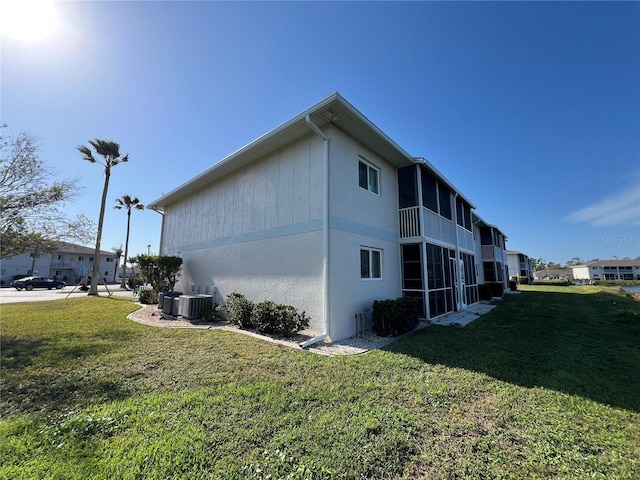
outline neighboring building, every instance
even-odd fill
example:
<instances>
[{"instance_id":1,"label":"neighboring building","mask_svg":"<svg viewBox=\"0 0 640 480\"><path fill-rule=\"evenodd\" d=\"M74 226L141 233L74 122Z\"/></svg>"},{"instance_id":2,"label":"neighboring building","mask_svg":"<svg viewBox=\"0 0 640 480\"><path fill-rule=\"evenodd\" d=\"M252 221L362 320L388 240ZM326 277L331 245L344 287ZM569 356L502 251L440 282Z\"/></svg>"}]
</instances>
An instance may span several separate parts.
<instances>
[{"instance_id":1,"label":"neighboring building","mask_svg":"<svg viewBox=\"0 0 640 480\"><path fill-rule=\"evenodd\" d=\"M7 286L15 277L32 276L42 276L64 281L69 285L75 285L86 275L90 275L94 258L95 249L88 247L62 242L56 251L46 254L39 254L27 253L7 258L2 260L1 275L2 286ZM113 252L101 251L99 270L107 281L112 281L116 265L116 261Z\"/></svg>"},{"instance_id":2,"label":"neighboring building","mask_svg":"<svg viewBox=\"0 0 640 480\"><path fill-rule=\"evenodd\" d=\"M510 278L518 277L518 281L522 281L525 277L529 283L533 281L533 272L530 258L526 255L517 251L507 250L507 254L509 274Z\"/></svg>"},{"instance_id":3,"label":"neighboring building","mask_svg":"<svg viewBox=\"0 0 640 480\"><path fill-rule=\"evenodd\" d=\"M573 276L576 280L598 281L596 280L640 280L640 259L634 260L602 260L592 261L582 265L572 266Z\"/></svg>"},{"instance_id":4,"label":"neighboring building","mask_svg":"<svg viewBox=\"0 0 640 480\"><path fill-rule=\"evenodd\" d=\"M496 283L501 284L503 290L508 289L509 273L507 261L507 254L506 245L507 237L494 225L489 224L474 212L473 215L476 249L476 265L478 281L479 284L487 284Z\"/></svg>"},{"instance_id":5,"label":"neighboring building","mask_svg":"<svg viewBox=\"0 0 640 480\"><path fill-rule=\"evenodd\" d=\"M544 269L533 272L534 279L541 280L573 280L573 273L571 268L559 268L555 269L551 268L552 269Z\"/></svg>"},{"instance_id":6,"label":"neighboring building","mask_svg":"<svg viewBox=\"0 0 640 480\"><path fill-rule=\"evenodd\" d=\"M271 300L305 310L311 318L311 329L335 340L355 334L354 314L371 309L373 301L404 296L418 298L426 317L433 318L478 302L475 247L471 212L475 206L426 160L410 156L342 97L336 93L239 150L181 186L147 206L163 214L160 253L180 255L184 263L179 288L184 291L215 291L220 299L235 290L255 301Z\"/></svg>"}]
</instances>

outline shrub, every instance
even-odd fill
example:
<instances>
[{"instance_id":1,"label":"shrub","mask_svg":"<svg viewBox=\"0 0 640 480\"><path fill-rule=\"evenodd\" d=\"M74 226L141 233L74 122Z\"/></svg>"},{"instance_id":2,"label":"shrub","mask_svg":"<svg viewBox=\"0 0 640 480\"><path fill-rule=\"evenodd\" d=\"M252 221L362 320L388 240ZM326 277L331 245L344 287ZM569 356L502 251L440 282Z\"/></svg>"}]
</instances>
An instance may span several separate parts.
<instances>
[{"instance_id":1,"label":"shrub","mask_svg":"<svg viewBox=\"0 0 640 480\"><path fill-rule=\"evenodd\" d=\"M182 258L174 256L163 256L139 255L136 258L143 276L152 286L156 292L163 292L167 291L172 292L179 276L182 264Z\"/></svg>"},{"instance_id":2,"label":"shrub","mask_svg":"<svg viewBox=\"0 0 640 480\"><path fill-rule=\"evenodd\" d=\"M156 292L152 289L142 289L139 293L139 299L140 303L145 304L158 304L158 296Z\"/></svg>"},{"instance_id":3,"label":"shrub","mask_svg":"<svg viewBox=\"0 0 640 480\"><path fill-rule=\"evenodd\" d=\"M517 282L513 280L510 280L509 283L509 289L512 291L517 291Z\"/></svg>"},{"instance_id":4,"label":"shrub","mask_svg":"<svg viewBox=\"0 0 640 480\"><path fill-rule=\"evenodd\" d=\"M374 301L373 308L373 330L377 335L384 336L396 336L410 331L417 326L420 310L420 306L417 300L413 298L399 298L394 300Z\"/></svg>"},{"instance_id":5,"label":"shrub","mask_svg":"<svg viewBox=\"0 0 640 480\"><path fill-rule=\"evenodd\" d=\"M271 301L264 301L255 305L253 311L253 322L257 331L263 333L278 333L288 337L294 333L309 326L309 317L306 316L306 312L299 312L293 307L288 305L278 304Z\"/></svg>"},{"instance_id":6,"label":"shrub","mask_svg":"<svg viewBox=\"0 0 640 480\"><path fill-rule=\"evenodd\" d=\"M228 320L232 323L244 328L251 328L254 326L252 318L253 309L254 307L252 302L247 299L244 295L236 292L232 292L227 297L220 307L220 309L225 310L227 313Z\"/></svg>"},{"instance_id":7,"label":"shrub","mask_svg":"<svg viewBox=\"0 0 640 480\"><path fill-rule=\"evenodd\" d=\"M218 316L219 307L216 303L206 304L203 310L202 315L202 319L208 322L216 321Z\"/></svg>"},{"instance_id":8,"label":"shrub","mask_svg":"<svg viewBox=\"0 0 640 480\"><path fill-rule=\"evenodd\" d=\"M127 279L127 285L129 289L134 290L138 287L144 284L144 282L142 279L132 276Z\"/></svg>"}]
</instances>

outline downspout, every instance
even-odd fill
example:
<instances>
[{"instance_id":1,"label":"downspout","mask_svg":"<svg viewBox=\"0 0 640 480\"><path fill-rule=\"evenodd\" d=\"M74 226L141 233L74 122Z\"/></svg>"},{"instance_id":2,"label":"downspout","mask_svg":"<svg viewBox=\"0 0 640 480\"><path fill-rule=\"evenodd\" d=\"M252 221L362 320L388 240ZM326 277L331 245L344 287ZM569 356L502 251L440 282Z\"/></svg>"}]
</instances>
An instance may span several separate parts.
<instances>
[{"instance_id":1,"label":"downspout","mask_svg":"<svg viewBox=\"0 0 640 480\"><path fill-rule=\"evenodd\" d=\"M165 217L164 213L159 210L155 208L151 208L152 210L161 215L162 218L161 223L160 242L158 250L158 255L162 254L163 239L164 229L164 225Z\"/></svg>"},{"instance_id":2,"label":"downspout","mask_svg":"<svg viewBox=\"0 0 640 480\"><path fill-rule=\"evenodd\" d=\"M329 194L329 140L325 134L314 124L309 115L306 115L306 123L323 141L323 333L317 336L299 344L300 348L306 348L325 339L329 334L330 296L329 273L329 242L330 238L329 231L329 220L330 216L329 207L330 203Z\"/></svg>"}]
</instances>

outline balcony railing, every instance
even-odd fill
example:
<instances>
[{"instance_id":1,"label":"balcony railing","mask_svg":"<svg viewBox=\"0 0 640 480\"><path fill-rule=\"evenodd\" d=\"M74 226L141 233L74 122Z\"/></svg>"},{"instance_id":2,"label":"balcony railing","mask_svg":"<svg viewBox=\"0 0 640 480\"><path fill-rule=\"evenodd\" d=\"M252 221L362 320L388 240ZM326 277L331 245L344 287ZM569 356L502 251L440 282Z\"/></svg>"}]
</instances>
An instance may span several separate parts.
<instances>
[{"instance_id":1,"label":"balcony railing","mask_svg":"<svg viewBox=\"0 0 640 480\"><path fill-rule=\"evenodd\" d=\"M416 237L421 235L420 220L420 207L407 207L399 210L399 224L400 238Z\"/></svg>"}]
</instances>

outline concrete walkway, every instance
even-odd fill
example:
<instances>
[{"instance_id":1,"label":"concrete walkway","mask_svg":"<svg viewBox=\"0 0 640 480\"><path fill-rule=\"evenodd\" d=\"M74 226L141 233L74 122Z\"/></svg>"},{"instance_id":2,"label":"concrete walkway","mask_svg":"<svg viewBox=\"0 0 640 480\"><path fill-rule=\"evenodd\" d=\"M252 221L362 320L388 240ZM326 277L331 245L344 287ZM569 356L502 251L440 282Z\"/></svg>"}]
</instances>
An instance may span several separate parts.
<instances>
[{"instance_id":1,"label":"concrete walkway","mask_svg":"<svg viewBox=\"0 0 640 480\"><path fill-rule=\"evenodd\" d=\"M435 320L432 324L435 325L440 325L460 327L464 327L482 315L495 308L495 305L486 304L482 303L478 303L470 306L463 310L449 314Z\"/></svg>"}]
</instances>

